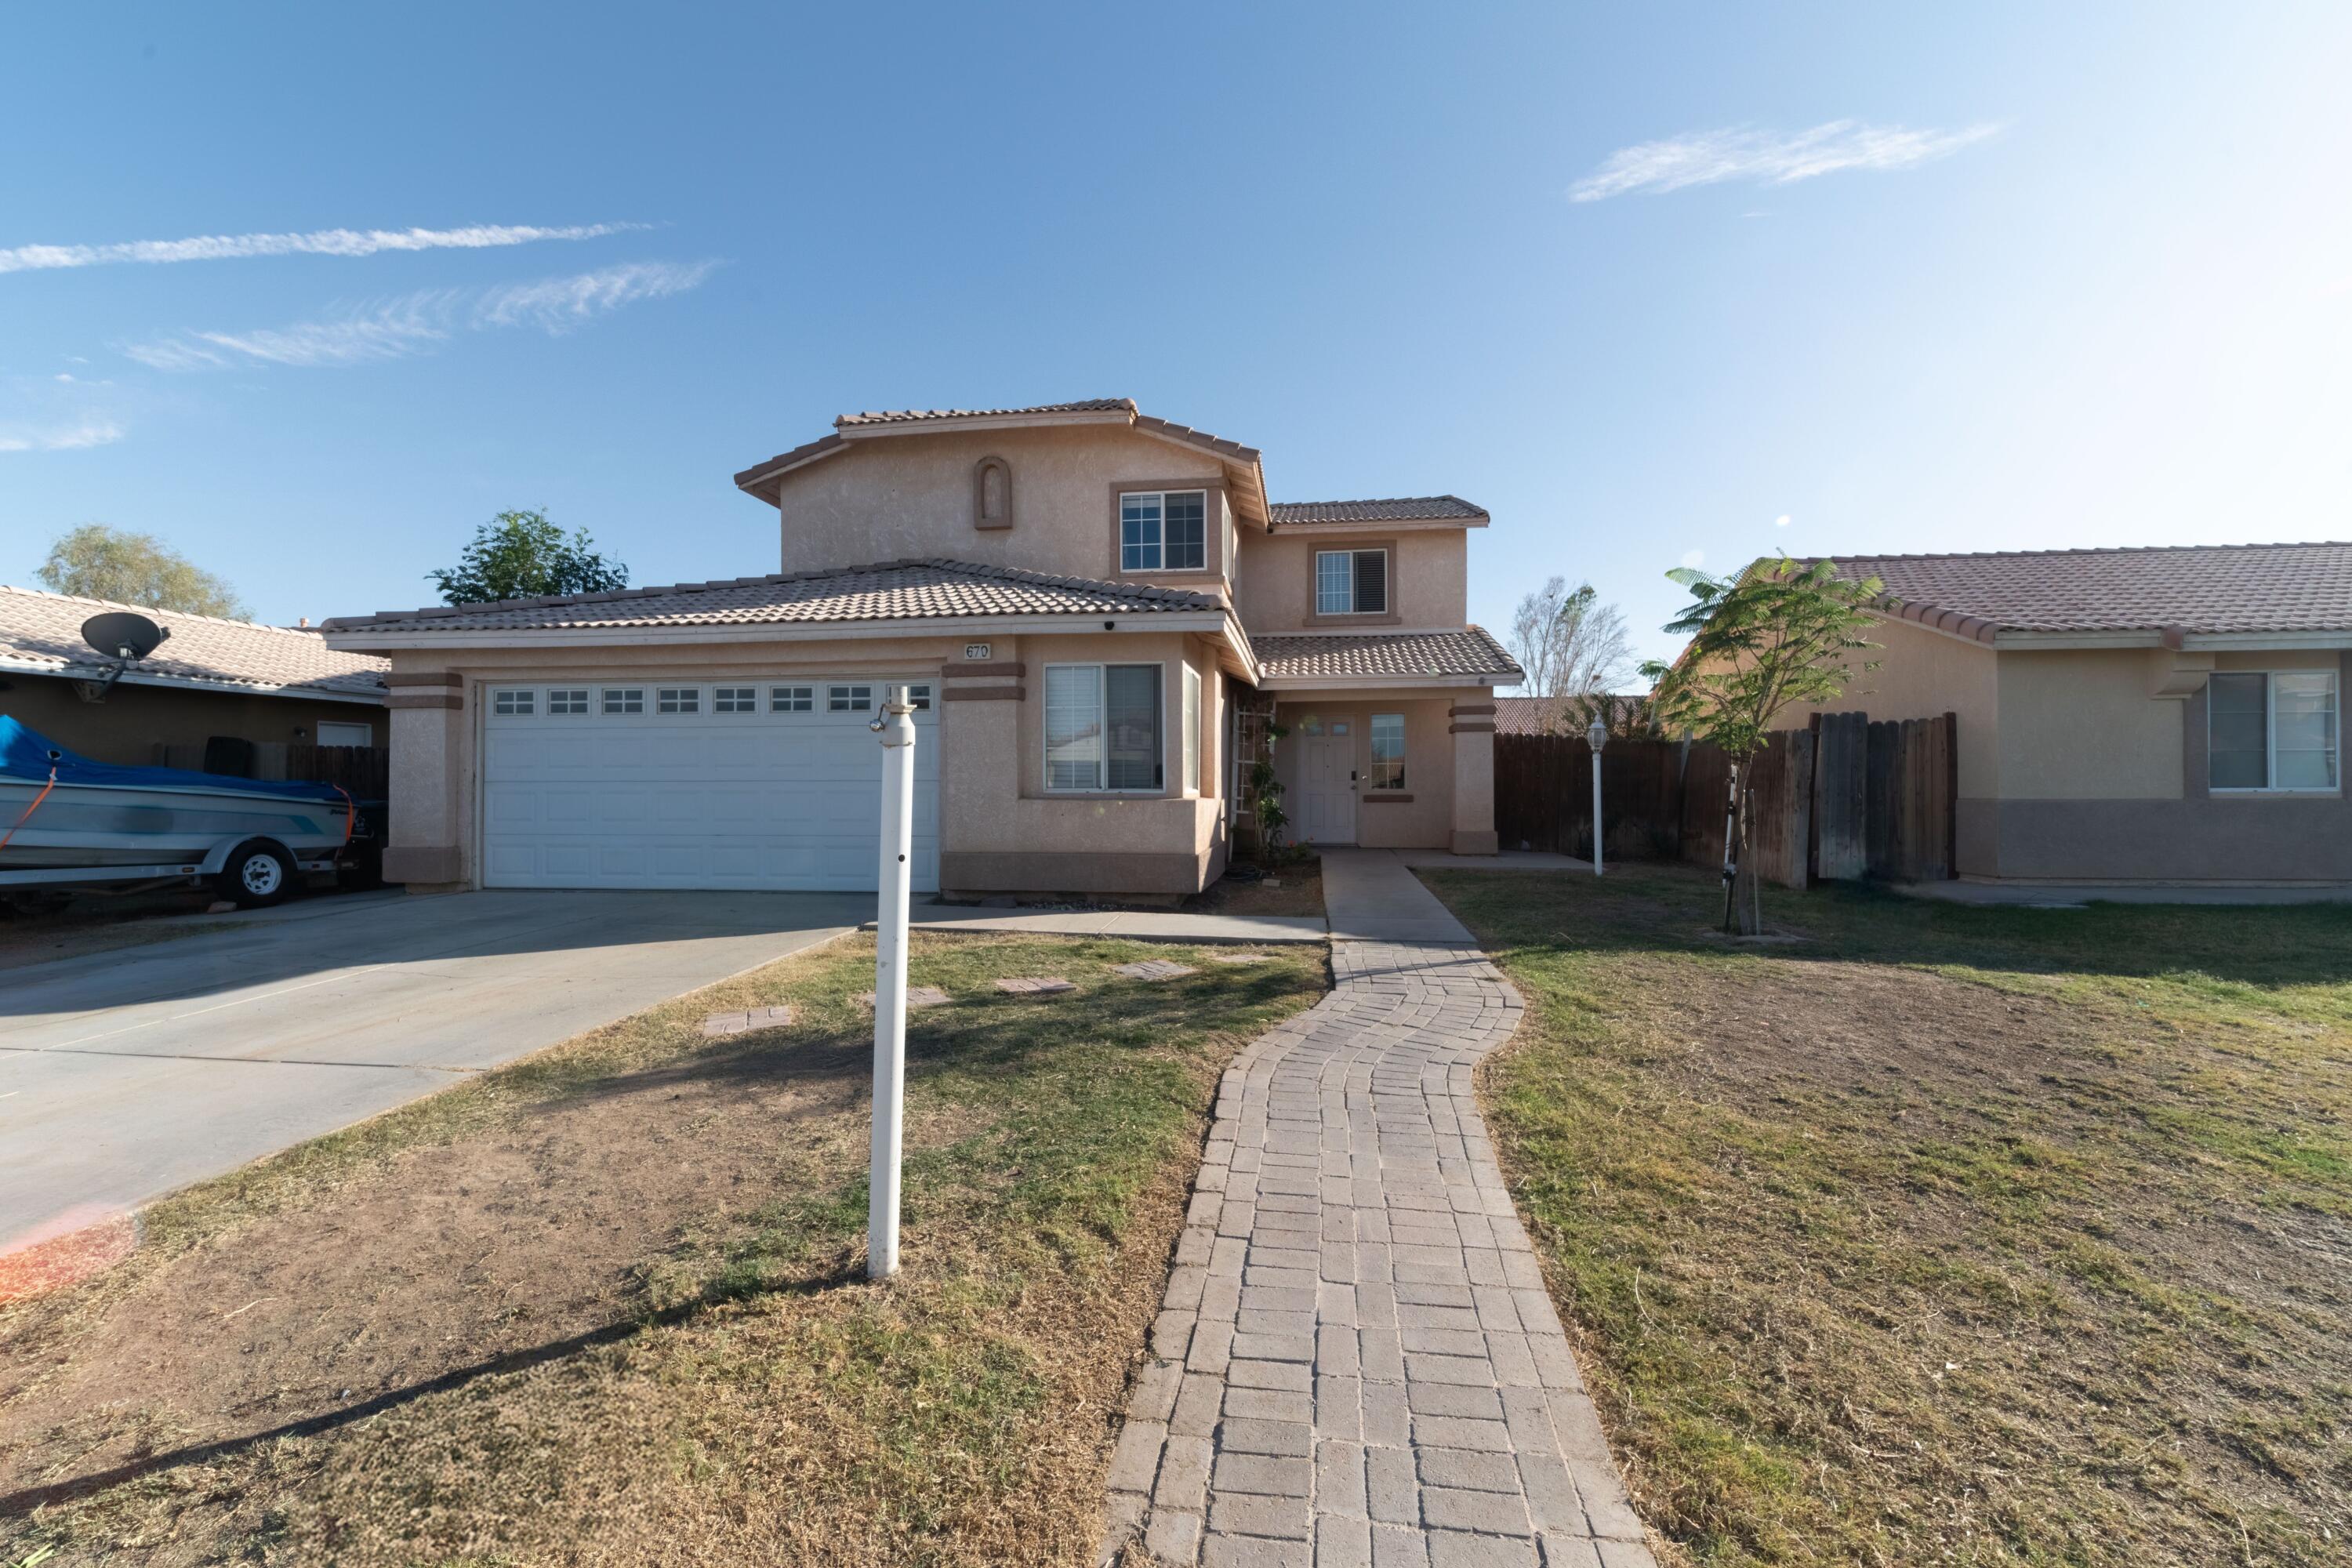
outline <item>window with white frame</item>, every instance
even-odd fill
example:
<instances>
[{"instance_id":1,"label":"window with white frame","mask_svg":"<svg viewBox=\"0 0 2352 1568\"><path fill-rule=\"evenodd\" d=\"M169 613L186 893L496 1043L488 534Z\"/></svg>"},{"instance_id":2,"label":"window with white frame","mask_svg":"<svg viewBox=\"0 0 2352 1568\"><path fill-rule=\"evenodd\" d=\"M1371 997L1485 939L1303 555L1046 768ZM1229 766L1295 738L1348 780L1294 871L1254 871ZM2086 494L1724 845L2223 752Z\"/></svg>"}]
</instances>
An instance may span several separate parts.
<instances>
[{"instance_id":1,"label":"window with white frame","mask_svg":"<svg viewBox=\"0 0 2352 1568\"><path fill-rule=\"evenodd\" d=\"M564 716L586 715L590 710L588 689L551 689L547 695L547 710L551 715Z\"/></svg>"},{"instance_id":2,"label":"window with white frame","mask_svg":"<svg viewBox=\"0 0 2352 1568\"><path fill-rule=\"evenodd\" d=\"M747 686L738 687L720 686L713 689L713 712L724 714L748 714L756 712L758 709L756 688Z\"/></svg>"},{"instance_id":3,"label":"window with white frame","mask_svg":"<svg viewBox=\"0 0 2352 1568\"><path fill-rule=\"evenodd\" d=\"M640 688L604 689L602 695L602 710L604 715L635 715L644 713L645 689Z\"/></svg>"},{"instance_id":4,"label":"window with white frame","mask_svg":"<svg viewBox=\"0 0 2352 1568\"><path fill-rule=\"evenodd\" d=\"M1048 665L1045 669L1045 781L1048 791L1158 793L1165 786L1160 690L1161 670L1159 665Z\"/></svg>"},{"instance_id":5,"label":"window with white frame","mask_svg":"<svg viewBox=\"0 0 2352 1568\"><path fill-rule=\"evenodd\" d=\"M868 711L872 706L872 687L865 685L835 685L828 688L828 711Z\"/></svg>"},{"instance_id":6,"label":"window with white frame","mask_svg":"<svg viewBox=\"0 0 2352 1568\"><path fill-rule=\"evenodd\" d=\"M772 688L770 691L771 711L778 713L812 712L814 705L814 689L811 686L781 686Z\"/></svg>"},{"instance_id":7,"label":"window with white frame","mask_svg":"<svg viewBox=\"0 0 2352 1568\"><path fill-rule=\"evenodd\" d=\"M699 710L699 689L696 688L679 689L657 689L657 711L666 714L693 714Z\"/></svg>"},{"instance_id":8,"label":"window with white frame","mask_svg":"<svg viewBox=\"0 0 2352 1568\"><path fill-rule=\"evenodd\" d=\"M535 692L530 689L500 689L494 691L493 712L499 716L530 716L535 710Z\"/></svg>"},{"instance_id":9,"label":"window with white frame","mask_svg":"<svg viewBox=\"0 0 2352 1568\"><path fill-rule=\"evenodd\" d=\"M927 710L931 707L932 689L929 684L915 684L908 687L909 705L916 710Z\"/></svg>"},{"instance_id":10,"label":"window with white frame","mask_svg":"<svg viewBox=\"0 0 2352 1568\"><path fill-rule=\"evenodd\" d=\"M1182 704L1181 721L1181 766L1179 783L1185 791L1198 793L1199 784L1200 729L1202 709L1202 679L1197 670L1187 664L1183 670Z\"/></svg>"},{"instance_id":11,"label":"window with white frame","mask_svg":"<svg viewBox=\"0 0 2352 1568\"><path fill-rule=\"evenodd\" d=\"M2327 670L2259 672L2215 672L2208 678L2209 789L2217 792L2334 791L2339 784L2338 700L2336 673Z\"/></svg>"},{"instance_id":12,"label":"window with white frame","mask_svg":"<svg viewBox=\"0 0 2352 1568\"><path fill-rule=\"evenodd\" d=\"M1319 551L1316 552L1316 610L1320 616L1381 615L1388 612L1388 552L1383 549Z\"/></svg>"},{"instance_id":13,"label":"window with white frame","mask_svg":"<svg viewBox=\"0 0 2352 1568\"><path fill-rule=\"evenodd\" d=\"M1405 721L1402 713L1373 713L1370 718L1370 765L1366 787L1374 790L1402 790L1405 783Z\"/></svg>"},{"instance_id":14,"label":"window with white frame","mask_svg":"<svg viewBox=\"0 0 2352 1568\"><path fill-rule=\"evenodd\" d=\"M1122 571L1177 571L1205 570L1206 491L1123 493L1120 497L1120 567Z\"/></svg>"}]
</instances>

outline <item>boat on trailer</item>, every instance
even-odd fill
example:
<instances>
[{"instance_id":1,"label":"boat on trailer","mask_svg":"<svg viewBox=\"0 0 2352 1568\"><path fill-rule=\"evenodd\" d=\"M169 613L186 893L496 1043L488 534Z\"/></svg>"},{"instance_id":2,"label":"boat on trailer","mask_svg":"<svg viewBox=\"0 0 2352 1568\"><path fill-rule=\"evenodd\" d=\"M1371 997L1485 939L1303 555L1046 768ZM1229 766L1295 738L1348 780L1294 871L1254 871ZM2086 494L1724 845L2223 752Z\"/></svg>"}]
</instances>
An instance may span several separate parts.
<instances>
[{"instance_id":1,"label":"boat on trailer","mask_svg":"<svg viewBox=\"0 0 2352 1568\"><path fill-rule=\"evenodd\" d=\"M6 715L0 715L0 890L215 881L224 895L249 907L277 902L302 872L331 872L357 826L357 809L348 795L334 785L310 782L252 780L178 769L108 764L73 754Z\"/></svg>"}]
</instances>

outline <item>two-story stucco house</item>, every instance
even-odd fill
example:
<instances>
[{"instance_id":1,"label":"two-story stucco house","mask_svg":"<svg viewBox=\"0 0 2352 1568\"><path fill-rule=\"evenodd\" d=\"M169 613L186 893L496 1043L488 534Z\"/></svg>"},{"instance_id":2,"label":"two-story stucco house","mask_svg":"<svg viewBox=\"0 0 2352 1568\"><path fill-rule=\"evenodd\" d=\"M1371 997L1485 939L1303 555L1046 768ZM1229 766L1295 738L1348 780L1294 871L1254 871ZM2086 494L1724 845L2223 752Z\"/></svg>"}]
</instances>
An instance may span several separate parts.
<instances>
[{"instance_id":1,"label":"two-story stucco house","mask_svg":"<svg viewBox=\"0 0 2352 1568\"><path fill-rule=\"evenodd\" d=\"M889 683L908 683L919 704L916 886L922 889L1180 894L1221 875L1234 829L1245 710L1289 727L1274 757L1297 838L1492 854L1493 687L1520 674L1493 637L1465 621L1466 532L1489 518L1459 499L1270 503L1260 452L1105 399L1028 408L848 415L828 435L742 470L735 484L779 513L782 569L772 576L342 618L326 624L330 645L391 659L394 795L386 877L428 887L866 889L874 885L879 749L867 729Z\"/></svg>"}]
</instances>

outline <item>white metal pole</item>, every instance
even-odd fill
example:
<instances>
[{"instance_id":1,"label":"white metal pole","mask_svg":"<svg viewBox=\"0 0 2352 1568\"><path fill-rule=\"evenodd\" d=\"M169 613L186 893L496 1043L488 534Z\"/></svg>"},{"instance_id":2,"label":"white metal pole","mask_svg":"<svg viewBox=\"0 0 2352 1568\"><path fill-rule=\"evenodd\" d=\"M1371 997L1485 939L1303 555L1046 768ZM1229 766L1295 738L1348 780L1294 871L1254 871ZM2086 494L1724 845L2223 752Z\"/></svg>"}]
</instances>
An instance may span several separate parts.
<instances>
[{"instance_id":1,"label":"white metal pole","mask_svg":"<svg viewBox=\"0 0 2352 1568\"><path fill-rule=\"evenodd\" d=\"M1603 875L1602 835L1601 754L1600 747L1593 747L1591 754L1592 824L1592 863L1596 877Z\"/></svg>"},{"instance_id":2,"label":"white metal pole","mask_svg":"<svg viewBox=\"0 0 2352 1568\"><path fill-rule=\"evenodd\" d=\"M888 686L882 715L872 723L883 745L875 1004L875 1050L869 1198L868 1278L881 1280L897 1272L898 1258L910 850L916 731L906 686Z\"/></svg>"}]
</instances>

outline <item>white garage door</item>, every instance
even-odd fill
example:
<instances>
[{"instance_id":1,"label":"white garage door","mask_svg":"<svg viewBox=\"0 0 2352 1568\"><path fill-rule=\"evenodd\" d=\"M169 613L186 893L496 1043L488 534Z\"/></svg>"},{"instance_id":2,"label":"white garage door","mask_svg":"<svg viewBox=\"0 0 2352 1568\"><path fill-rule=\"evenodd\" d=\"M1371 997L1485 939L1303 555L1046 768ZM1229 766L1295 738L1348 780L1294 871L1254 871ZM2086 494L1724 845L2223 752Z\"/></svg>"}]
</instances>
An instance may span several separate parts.
<instances>
[{"instance_id":1,"label":"white garage door","mask_svg":"<svg viewBox=\"0 0 2352 1568\"><path fill-rule=\"evenodd\" d=\"M680 684L673 678L575 685L490 686L483 700L483 884L491 887L870 890L876 887L882 746L868 728L886 695L880 678ZM938 731L929 686L914 686L919 727L911 885L921 891L938 889Z\"/></svg>"}]
</instances>

